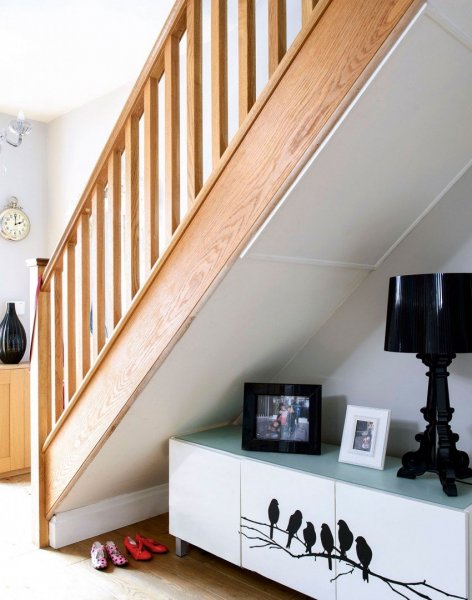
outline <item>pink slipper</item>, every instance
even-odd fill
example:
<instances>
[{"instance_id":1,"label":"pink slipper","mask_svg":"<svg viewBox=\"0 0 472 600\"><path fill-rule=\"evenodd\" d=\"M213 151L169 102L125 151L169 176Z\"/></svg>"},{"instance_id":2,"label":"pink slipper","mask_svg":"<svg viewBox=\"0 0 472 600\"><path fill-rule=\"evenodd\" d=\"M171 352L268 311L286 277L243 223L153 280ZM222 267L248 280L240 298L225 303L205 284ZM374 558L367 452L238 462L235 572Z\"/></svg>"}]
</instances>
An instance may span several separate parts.
<instances>
[{"instance_id":1,"label":"pink slipper","mask_svg":"<svg viewBox=\"0 0 472 600\"><path fill-rule=\"evenodd\" d=\"M91 551L91 561L93 568L98 570L102 570L107 568L108 564L105 553L105 547L99 541L95 541L92 546Z\"/></svg>"},{"instance_id":2,"label":"pink slipper","mask_svg":"<svg viewBox=\"0 0 472 600\"><path fill-rule=\"evenodd\" d=\"M105 548L112 562L116 566L123 567L128 565L128 560L121 553L118 549L113 541L107 541L105 544Z\"/></svg>"}]
</instances>

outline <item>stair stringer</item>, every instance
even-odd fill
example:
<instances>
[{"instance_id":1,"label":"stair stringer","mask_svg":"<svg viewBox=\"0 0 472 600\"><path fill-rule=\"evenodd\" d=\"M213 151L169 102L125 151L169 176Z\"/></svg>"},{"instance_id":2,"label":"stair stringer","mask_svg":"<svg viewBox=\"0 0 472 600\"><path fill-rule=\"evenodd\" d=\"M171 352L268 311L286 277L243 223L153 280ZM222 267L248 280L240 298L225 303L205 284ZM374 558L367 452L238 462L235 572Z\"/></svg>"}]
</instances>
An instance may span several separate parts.
<instances>
[{"instance_id":1,"label":"stair stringer","mask_svg":"<svg viewBox=\"0 0 472 600\"><path fill-rule=\"evenodd\" d=\"M200 308L325 137L386 54L422 3L418 0L394 0L380 3L376 0L333 0L316 26L306 28L282 61L269 86L252 109L246 125L237 135L223 157L221 165L203 188L193 209L176 234L170 247L154 268L146 284L134 300L130 309L45 444L45 501L47 518L51 518L56 508L99 451L141 391L189 326Z\"/></svg>"}]
</instances>

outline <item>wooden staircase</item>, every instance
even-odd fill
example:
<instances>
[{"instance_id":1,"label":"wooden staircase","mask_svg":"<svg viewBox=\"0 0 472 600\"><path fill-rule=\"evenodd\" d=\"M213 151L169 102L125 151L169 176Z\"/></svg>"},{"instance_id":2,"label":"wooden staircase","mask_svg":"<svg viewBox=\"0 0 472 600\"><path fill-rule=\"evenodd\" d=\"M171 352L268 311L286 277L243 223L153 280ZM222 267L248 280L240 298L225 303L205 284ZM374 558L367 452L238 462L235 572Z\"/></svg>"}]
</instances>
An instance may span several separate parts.
<instances>
[{"instance_id":1,"label":"wooden staircase","mask_svg":"<svg viewBox=\"0 0 472 600\"><path fill-rule=\"evenodd\" d=\"M153 373L158 369L207 298L361 88L422 4L417 0L302 0L303 27L288 51L286 47L286 12L294 0L269 0L269 82L256 99L256 53L255 0L238 0L238 36L239 130L228 144L227 0L211 0L211 132L212 173L203 181L202 11L202 0L177 1L91 176L78 205L50 261L36 260L30 269L33 294L39 281L31 374L32 427L32 475L37 545L48 545L48 520L116 427ZM187 190L181 190L180 105L179 49L185 41L187 57ZM160 85L166 89L164 106L159 105ZM164 143L160 143L158 128L164 123Z\"/></svg>"}]
</instances>

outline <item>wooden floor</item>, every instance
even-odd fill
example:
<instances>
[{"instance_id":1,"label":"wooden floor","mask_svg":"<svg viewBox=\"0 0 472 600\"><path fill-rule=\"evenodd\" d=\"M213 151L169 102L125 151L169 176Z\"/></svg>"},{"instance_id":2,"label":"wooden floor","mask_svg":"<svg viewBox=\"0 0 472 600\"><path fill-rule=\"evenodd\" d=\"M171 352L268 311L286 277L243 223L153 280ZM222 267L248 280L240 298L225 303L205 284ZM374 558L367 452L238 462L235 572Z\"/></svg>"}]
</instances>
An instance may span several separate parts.
<instances>
[{"instance_id":1,"label":"wooden floor","mask_svg":"<svg viewBox=\"0 0 472 600\"><path fill-rule=\"evenodd\" d=\"M167 514L56 550L51 549L37 550L31 543L30 508L31 504L29 480L26 475L0 481L0 600L238 600L301 600L309 597L291 591L249 571L245 571L196 548L191 547L189 555L183 558L176 557L174 553L174 539L168 533ZM168 555L154 556L150 562L137 562L130 558L130 565L125 568L108 567L107 571L99 572L91 568L89 551L94 538L104 542L112 539L123 551L122 538L128 533L132 535L138 532L151 536L168 545L172 550Z\"/></svg>"}]
</instances>

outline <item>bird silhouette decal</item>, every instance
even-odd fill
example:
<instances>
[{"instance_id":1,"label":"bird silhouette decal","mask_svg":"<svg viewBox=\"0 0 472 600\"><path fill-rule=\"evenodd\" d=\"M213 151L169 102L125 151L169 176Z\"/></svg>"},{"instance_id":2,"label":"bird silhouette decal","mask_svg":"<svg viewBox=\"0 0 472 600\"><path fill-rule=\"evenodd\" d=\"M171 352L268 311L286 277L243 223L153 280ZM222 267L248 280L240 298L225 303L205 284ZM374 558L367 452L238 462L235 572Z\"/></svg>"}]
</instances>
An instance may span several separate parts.
<instances>
[{"instance_id":1,"label":"bird silhouette decal","mask_svg":"<svg viewBox=\"0 0 472 600\"><path fill-rule=\"evenodd\" d=\"M289 548L292 540L294 536L298 531L301 527L303 518L300 510L297 510L290 516L288 525L286 530L288 534L288 539L286 547Z\"/></svg>"},{"instance_id":2,"label":"bird silhouette decal","mask_svg":"<svg viewBox=\"0 0 472 600\"><path fill-rule=\"evenodd\" d=\"M305 543L306 549L306 553L312 553L312 548L316 542L316 534L314 526L311 522L307 522L305 529L303 531L303 536Z\"/></svg>"},{"instance_id":3,"label":"bird silhouette decal","mask_svg":"<svg viewBox=\"0 0 472 600\"><path fill-rule=\"evenodd\" d=\"M341 556L345 556L347 551L352 547L353 542L354 538L353 534L344 520L338 520L338 536L340 551Z\"/></svg>"},{"instance_id":4,"label":"bird silhouette decal","mask_svg":"<svg viewBox=\"0 0 472 600\"><path fill-rule=\"evenodd\" d=\"M367 582L369 581L368 574L368 568L370 563L372 559L372 551L366 541L364 537L360 536L356 538L356 550L358 558L363 568L363 580Z\"/></svg>"},{"instance_id":5,"label":"bird silhouette decal","mask_svg":"<svg viewBox=\"0 0 472 600\"><path fill-rule=\"evenodd\" d=\"M316 568L317 562L321 562L322 571L321 575L326 582L333 583L340 577L355 574L353 579L360 580L358 572L362 572L362 580L367 583L374 581L379 585L383 582L389 589L391 593L407 598L420 597L430 600L440 596L468 600L465 596L456 595L431 585L425 577L418 576L412 580L410 575L407 581L400 581L398 574L395 579L377 571L382 566L375 562L373 570L369 569L373 558L373 551L364 537L358 536L356 531L351 529L348 521L332 519L331 524L307 521L309 509L304 507L304 519L301 510L296 509L290 516L286 530L279 523L285 522L286 514L290 514L290 505L287 510L275 497L271 500L267 495L262 506L266 505L269 519L256 520L254 515L245 516L241 513L240 535L246 538L250 549L264 548L280 550L277 554L287 556L293 559L306 559ZM288 537L285 549L281 538L285 530ZM333 564L339 564L340 573L333 575ZM377 540L384 538L383 531L378 531ZM380 593L375 597L386 598L386 594ZM264 543L254 545L253 540L259 540ZM325 569L326 559L329 572ZM355 560L354 548L358 556ZM319 556L323 560L315 562ZM341 563L349 567L343 569ZM276 541L272 537L275 532Z\"/></svg>"},{"instance_id":6,"label":"bird silhouette decal","mask_svg":"<svg viewBox=\"0 0 472 600\"><path fill-rule=\"evenodd\" d=\"M268 515L270 523L270 538L273 539L273 533L274 525L276 525L279 519L280 513L278 504L278 500L274 498L270 502L268 510Z\"/></svg>"},{"instance_id":7,"label":"bird silhouette decal","mask_svg":"<svg viewBox=\"0 0 472 600\"><path fill-rule=\"evenodd\" d=\"M328 555L328 564L329 570L332 570L332 561L331 554L333 550L334 546L334 541L332 533L329 527L326 523L322 523L320 536L322 545L325 551Z\"/></svg>"}]
</instances>

